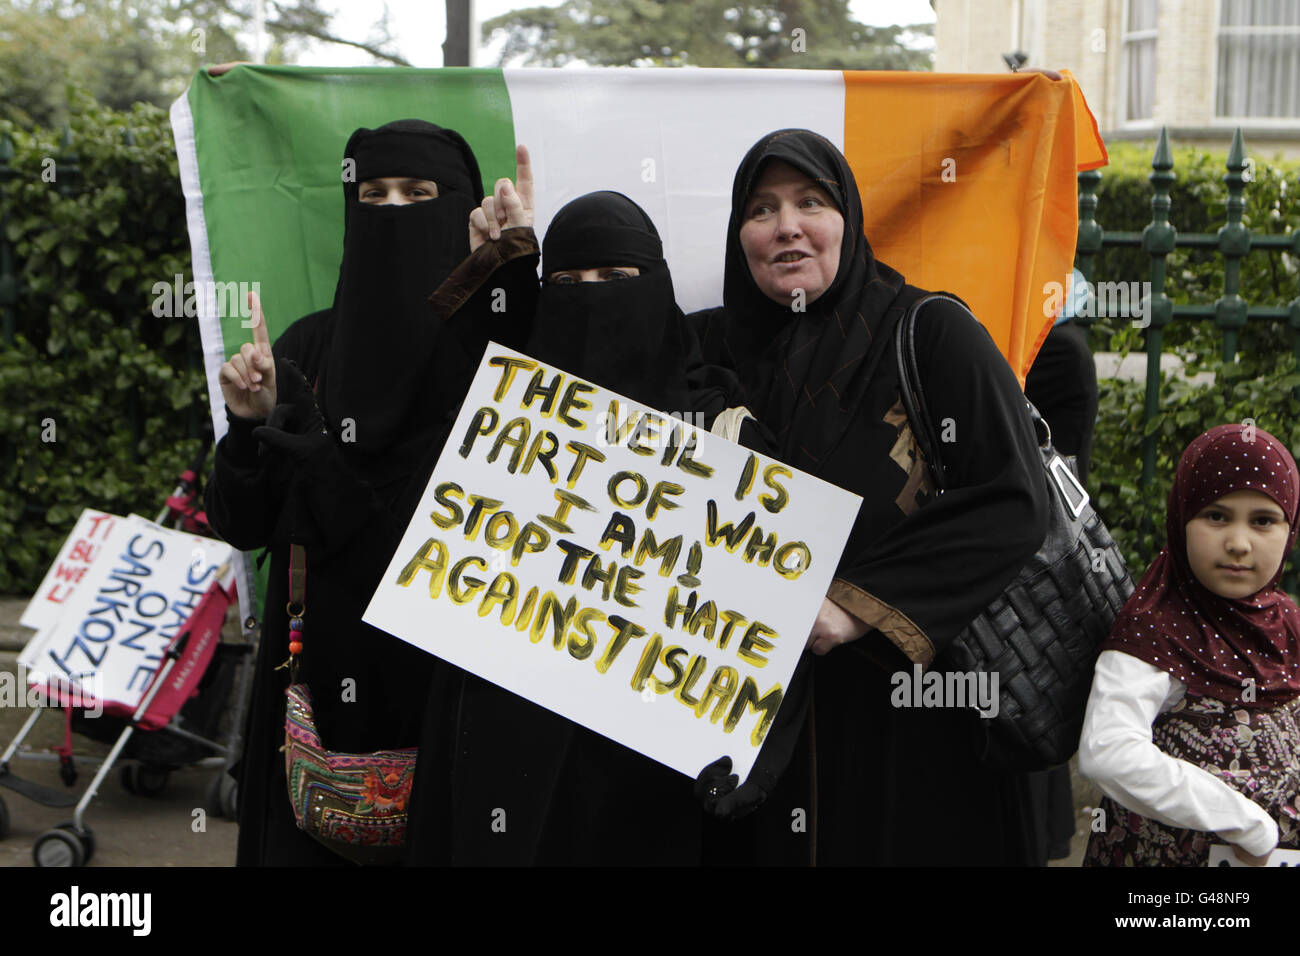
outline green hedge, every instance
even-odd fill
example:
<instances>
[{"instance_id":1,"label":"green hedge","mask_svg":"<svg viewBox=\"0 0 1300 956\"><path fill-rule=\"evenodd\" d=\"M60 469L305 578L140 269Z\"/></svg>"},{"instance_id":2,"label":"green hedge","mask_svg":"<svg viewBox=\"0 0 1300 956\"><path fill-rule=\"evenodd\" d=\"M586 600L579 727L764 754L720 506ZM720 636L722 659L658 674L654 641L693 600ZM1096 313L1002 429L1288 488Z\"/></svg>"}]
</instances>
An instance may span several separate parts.
<instances>
[{"instance_id":1,"label":"green hedge","mask_svg":"<svg viewBox=\"0 0 1300 956\"><path fill-rule=\"evenodd\" d=\"M31 594L83 506L155 516L183 468L195 455L207 413L198 328L193 318L156 318L151 311L154 284L190 272L189 247L172 133L165 111L143 104L126 113L102 108L83 94L75 101L70 130L77 174L62 157L59 132L0 125L15 142L14 176L0 187L5 236L13 245L18 287L14 343L0 346L0 593ZM41 176L52 167L54 183Z\"/></svg>"},{"instance_id":2,"label":"green hedge","mask_svg":"<svg viewBox=\"0 0 1300 956\"><path fill-rule=\"evenodd\" d=\"M1165 328L1164 349L1185 359L1188 373L1213 372L1215 383L1193 387L1183 379L1166 375L1162 381L1159 415L1145 428L1157 437L1156 477L1145 493L1140 486L1145 383L1101 380L1099 411L1089 485L1102 514L1126 556L1136 579L1163 545L1167 497L1178 459L1189 441L1211 426L1250 419L1288 445L1294 454L1300 451L1300 405L1293 391L1300 383L1293 354L1293 335L1284 322L1252 320L1239 336L1237 361L1221 362L1222 335L1212 321L1176 320ZM1227 190L1223 182L1226 155L1183 150L1176 152L1170 219L1180 233L1215 232L1225 223ZM1150 147L1125 144L1111 151L1112 165L1102 170L1097 219L1105 230L1141 231L1151 218ZM1300 163L1277 161L1255 163L1254 181L1246 185L1244 223L1255 233L1286 233L1300 228ZM1277 250L1255 250L1243 260L1240 295L1251 305L1287 305L1300 294L1300 265L1294 256ZM1213 303L1223 292L1224 260L1215 252L1178 250L1169 257L1167 293L1175 303ZM1097 258L1094 281L1147 281L1150 257L1134 249L1107 249ZM1093 327L1093 350L1143 351L1144 334L1122 320L1101 320ZM1292 571L1286 581L1294 593L1297 576Z\"/></svg>"},{"instance_id":3,"label":"green hedge","mask_svg":"<svg viewBox=\"0 0 1300 956\"><path fill-rule=\"evenodd\" d=\"M1183 148L1174 152L1170 221L1180 233L1214 233L1226 223L1226 151L1217 155ZM1125 143L1110 149L1111 164L1101 169L1097 218L1104 230L1141 232L1151 220L1152 189L1149 181L1152 146ZM1277 160L1270 162L1257 161L1245 192L1244 223L1255 233L1283 234L1300 226L1300 162ZM1176 302L1212 302L1223 293L1223 260L1215 251L1178 249L1168 257L1166 294ZM1297 295L1296 263L1279 250L1252 251L1243 267L1239 294L1251 304L1285 304ZM1108 248L1096 258L1094 280L1147 280L1151 258L1138 248ZM1166 344L1179 343L1197 333L1218 340L1212 326L1177 323L1166 329Z\"/></svg>"}]
</instances>

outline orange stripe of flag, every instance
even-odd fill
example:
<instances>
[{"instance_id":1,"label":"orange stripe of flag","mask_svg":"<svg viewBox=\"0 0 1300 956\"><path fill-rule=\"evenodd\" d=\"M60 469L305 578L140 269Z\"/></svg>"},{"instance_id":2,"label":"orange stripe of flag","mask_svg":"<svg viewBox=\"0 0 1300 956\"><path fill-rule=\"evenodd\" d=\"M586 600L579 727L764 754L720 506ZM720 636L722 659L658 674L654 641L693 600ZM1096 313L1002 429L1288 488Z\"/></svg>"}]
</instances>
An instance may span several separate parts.
<instances>
[{"instance_id":1,"label":"orange stripe of flag","mask_svg":"<svg viewBox=\"0 0 1300 956\"><path fill-rule=\"evenodd\" d=\"M908 282L927 289L949 291L968 301L1022 382L1054 318L1045 312L1047 282L1065 282L1072 269L1077 232L1077 171L1106 163L1105 150L1081 93L1071 77L1056 82L1038 74L972 75L845 71L845 151L863 196L866 233L878 257L903 273Z\"/></svg>"}]
</instances>

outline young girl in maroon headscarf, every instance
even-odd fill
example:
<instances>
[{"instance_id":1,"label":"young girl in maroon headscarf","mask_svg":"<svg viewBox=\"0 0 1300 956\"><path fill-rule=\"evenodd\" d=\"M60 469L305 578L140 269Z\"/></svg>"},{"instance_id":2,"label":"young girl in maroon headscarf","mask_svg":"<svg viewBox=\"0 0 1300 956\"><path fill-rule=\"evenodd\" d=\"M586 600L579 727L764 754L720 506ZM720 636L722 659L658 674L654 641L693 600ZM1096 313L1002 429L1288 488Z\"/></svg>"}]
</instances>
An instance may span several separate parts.
<instances>
[{"instance_id":1,"label":"young girl in maroon headscarf","mask_svg":"<svg viewBox=\"0 0 1300 956\"><path fill-rule=\"evenodd\" d=\"M1261 865L1275 847L1300 849L1300 609L1277 585L1296 537L1300 479L1292 455L1277 439L1252 425L1220 425L1196 438L1183 454L1170 492L1166 544L1117 618L1097 664L1079 751L1080 772L1095 781L1106 795L1087 850L1084 865L1205 866L1212 844L1227 842L1244 861Z\"/></svg>"}]
</instances>

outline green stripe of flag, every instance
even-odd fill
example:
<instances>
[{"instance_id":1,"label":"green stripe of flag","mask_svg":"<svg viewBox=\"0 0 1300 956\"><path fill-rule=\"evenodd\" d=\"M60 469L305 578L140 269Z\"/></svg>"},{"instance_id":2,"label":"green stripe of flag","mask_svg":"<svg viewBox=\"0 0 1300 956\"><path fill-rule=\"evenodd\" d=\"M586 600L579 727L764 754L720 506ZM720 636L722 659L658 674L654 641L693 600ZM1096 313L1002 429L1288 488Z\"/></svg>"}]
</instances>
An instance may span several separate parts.
<instances>
[{"instance_id":1,"label":"green stripe of flag","mask_svg":"<svg viewBox=\"0 0 1300 956\"><path fill-rule=\"evenodd\" d=\"M501 71L493 69L448 69L435 72L404 68L309 69L245 65L217 78L200 71L187 92L194 123L199 179L214 281L261 283L261 296L273 337L298 318L332 303L341 253L343 216L341 161L346 140L354 129L406 118L422 119L461 131L478 157L486 189L500 176L514 176L514 129L509 96ZM237 314L222 317L222 336L228 353L251 336Z\"/></svg>"}]
</instances>

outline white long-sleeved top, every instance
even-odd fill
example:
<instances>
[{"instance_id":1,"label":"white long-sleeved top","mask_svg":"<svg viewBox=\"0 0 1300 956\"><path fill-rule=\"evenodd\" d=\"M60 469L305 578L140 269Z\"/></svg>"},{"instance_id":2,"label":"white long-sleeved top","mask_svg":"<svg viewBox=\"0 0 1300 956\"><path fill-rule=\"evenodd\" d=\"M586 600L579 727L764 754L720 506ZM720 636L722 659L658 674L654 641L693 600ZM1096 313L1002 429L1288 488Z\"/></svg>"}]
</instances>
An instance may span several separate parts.
<instances>
[{"instance_id":1,"label":"white long-sleeved top","mask_svg":"<svg viewBox=\"0 0 1300 956\"><path fill-rule=\"evenodd\" d=\"M1174 708L1186 693L1186 685L1168 673L1122 651L1106 650L1098 658L1079 748L1079 772L1095 782L1105 794L1129 810L1171 826L1211 832L1259 857L1276 848L1279 835L1277 824L1263 808L1210 773L1189 762L1164 753L1152 741L1152 725L1159 714Z\"/></svg>"}]
</instances>

